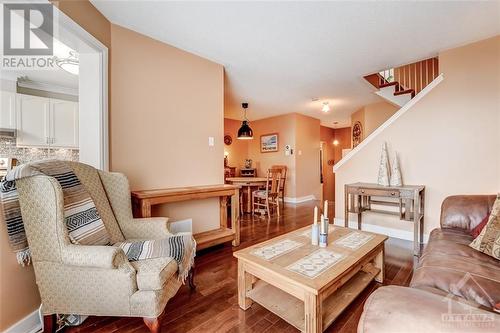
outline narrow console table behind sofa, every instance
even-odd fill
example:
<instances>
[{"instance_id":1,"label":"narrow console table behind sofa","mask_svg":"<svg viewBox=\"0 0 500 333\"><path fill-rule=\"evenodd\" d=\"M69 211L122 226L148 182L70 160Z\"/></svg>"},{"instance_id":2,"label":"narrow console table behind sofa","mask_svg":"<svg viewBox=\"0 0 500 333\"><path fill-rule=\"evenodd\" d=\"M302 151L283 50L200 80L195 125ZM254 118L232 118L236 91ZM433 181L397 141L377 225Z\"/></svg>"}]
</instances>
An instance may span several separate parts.
<instances>
[{"instance_id":1,"label":"narrow console table behind sofa","mask_svg":"<svg viewBox=\"0 0 500 333\"><path fill-rule=\"evenodd\" d=\"M239 200L239 186L235 185L223 184L219 185L196 186L186 187L150 190L132 191L132 203L135 217L151 217L151 206L156 205L191 200L219 197L220 207L220 225L218 229L208 231L196 234L194 234L197 244L197 250L199 250L230 241L232 241L233 246L238 246L240 242ZM227 206L229 197L231 201L231 227L228 226Z\"/></svg>"}]
</instances>

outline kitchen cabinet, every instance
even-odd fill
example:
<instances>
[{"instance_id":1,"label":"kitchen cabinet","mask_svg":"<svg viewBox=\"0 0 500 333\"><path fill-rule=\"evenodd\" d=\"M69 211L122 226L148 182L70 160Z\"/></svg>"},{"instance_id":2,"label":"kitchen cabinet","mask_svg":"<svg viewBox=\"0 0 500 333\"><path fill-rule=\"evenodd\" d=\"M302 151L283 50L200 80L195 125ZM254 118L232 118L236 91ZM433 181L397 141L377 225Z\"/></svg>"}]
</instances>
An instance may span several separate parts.
<instances>
[{"instance_id":1,"label":"kitchen cabinet","mask_svg":"<svg viewBox=\"0 0 500 333\"><path fill-rule=\"evenodd\" d=\"M27 147L78 148L78 103L76 102L35 96L18 94L17 101L17 145L21 147Z\"/></svg>"},{"instance_id":2,"label":"kitchen cabinet","mask_svg":"<svg viewBox=\"0 0 500 333\"><path fill-rule=\"evenodd\" d=\"M5 129L16 129L16 93L12 92L4 91L0 91L0 128Z\"/></svg>"}]
</instances>

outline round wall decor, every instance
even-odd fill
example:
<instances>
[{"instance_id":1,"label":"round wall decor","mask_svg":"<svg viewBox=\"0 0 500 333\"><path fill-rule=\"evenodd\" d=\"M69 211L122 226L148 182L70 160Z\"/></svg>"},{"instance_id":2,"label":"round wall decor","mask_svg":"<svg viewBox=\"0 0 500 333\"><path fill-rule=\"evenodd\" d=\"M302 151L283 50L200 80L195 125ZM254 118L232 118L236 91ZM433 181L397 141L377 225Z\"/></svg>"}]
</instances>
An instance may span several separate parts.
<instances>
[{"instance_id":1,"label":"round wall decor","mask_svg":"<svg viewBox=\"0 0 500 333\"><path fill-rule=\"evenodd\" d=\"M354 149L363 139L363 131L361 123L358 121L356 121L352 129L352 133L353 147Z\"/></svg>"},{"instance_id":2,"label":"round wall decor","mask_svg":"<svg viewBox=\"0 0 500 333\"><path fill-rule=\"evenodd\" d=\"M224 138L224 143L227 145L231 145L232 143L232 137L229 135L225 135Z\"/></svg>"}]
</instances>

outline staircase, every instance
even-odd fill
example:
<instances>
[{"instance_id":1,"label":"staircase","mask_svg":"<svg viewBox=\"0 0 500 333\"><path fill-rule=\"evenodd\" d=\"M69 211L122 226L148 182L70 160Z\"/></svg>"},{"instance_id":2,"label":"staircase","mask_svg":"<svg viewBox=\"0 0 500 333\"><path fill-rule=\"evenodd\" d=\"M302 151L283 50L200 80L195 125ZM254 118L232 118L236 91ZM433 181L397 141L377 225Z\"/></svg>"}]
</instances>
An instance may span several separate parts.
<instances>
[{"instance_id":1,"label":"staircase","mask_svg":"<svg viewBox=\"0 0 500 333\"><path fill-rule=\"evenodd\" d=\"M438 58L434 57L417 62L394 68L389 69L365 76L363 78L378 90L374 92L389 102L400 107L404 105L414 97L439 75L439 69Z\"/></svg>"}]
</instances>

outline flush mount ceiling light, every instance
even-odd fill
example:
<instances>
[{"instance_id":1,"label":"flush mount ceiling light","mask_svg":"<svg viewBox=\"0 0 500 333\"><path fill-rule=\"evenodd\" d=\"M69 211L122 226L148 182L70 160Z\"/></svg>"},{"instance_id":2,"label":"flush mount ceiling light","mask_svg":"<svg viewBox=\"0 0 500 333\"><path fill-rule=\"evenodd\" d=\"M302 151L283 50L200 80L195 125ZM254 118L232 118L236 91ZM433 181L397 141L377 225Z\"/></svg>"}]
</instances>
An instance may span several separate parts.
<instances>
[{"instance_id":1,"label":"flush mount ceiling light","mask_svg":"<svg viewBox=\"0 0 500 333\"><path fill-rule=\"evenodd\" d=\"M242 121L242 125L238 131L238 135L237 138L241 140L248 140L253 139L253 132L251 128L250 128L248 124L249 122L247 118L246 113L248 107L248 103L242 103L242 107L244 110L244 120Z\"/></svg>"},{"instance_id":2,"label":"flush mount ceiling light","mask_svg":"<svg viewBox=\"0 0 500 333\"><path fill-rule=\"evenodd\" d=\"M70 51L70 56L66 58L57 58L56 56L56 64L62 69L74 75L78 75L79 73L79 60L78 55L75 51Z\"/></svg>"},{"instance_id":3,"label":"flush mount ceiling light","mask_svg":"<svg viewBox=\"0 0 500 333\"><path fill-rule=\"evenodd\" d=\"M330 111L329 102L323 102L322 111L325 112L325 113Z\"/></svg>"}]
</instances>

